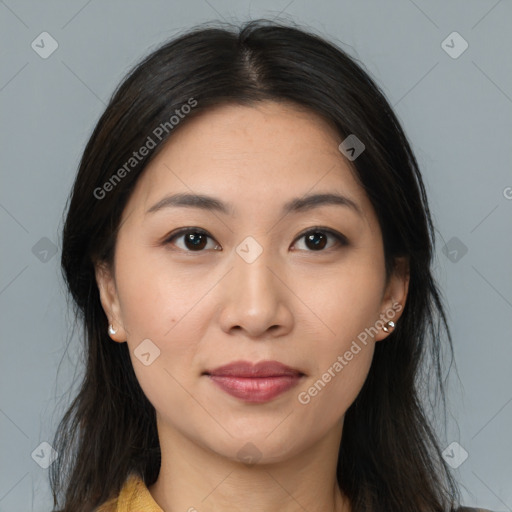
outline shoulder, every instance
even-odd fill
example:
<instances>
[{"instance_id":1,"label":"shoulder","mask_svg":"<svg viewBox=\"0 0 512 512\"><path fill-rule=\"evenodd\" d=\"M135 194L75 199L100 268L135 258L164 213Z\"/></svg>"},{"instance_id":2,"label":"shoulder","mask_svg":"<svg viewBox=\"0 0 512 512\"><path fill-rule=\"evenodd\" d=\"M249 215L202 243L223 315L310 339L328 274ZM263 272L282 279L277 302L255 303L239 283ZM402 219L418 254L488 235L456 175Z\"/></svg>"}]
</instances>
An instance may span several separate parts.
<instances>
[{"instance_id":1,"label":"shoulder","mask_svg":"<svg viewBox=\"0 0 512 512\"><path fill-rule=\"evenodd\" d=\"M127 478L118 496L112 498L98 508L93 512L163 512L153 499L146 485L141 477L132 473Z\"/></svg>"},{"instance_id":2,"label":"shoulder","mask_svg":"<svg viewBox=\"0 0 512 512\"><path fill-rule=\"evenodd\" d=\"M116 496L101 504L98 508L94 509L94 511L92 512L117 512L118 510L118 506L119 496Z\"/></svg>"},{"instance_id":3,"label":"shoulder","mask_svg":"<svg viewBox=\"0 0 512 512\"><path fill-rule=\"evenodd\" d=\"M100 506L96 508L93 512L116 512L117 510L117 506L118 498L117 497L111 499L106 502L105 502Z\"/></svg>"}]
</instances>

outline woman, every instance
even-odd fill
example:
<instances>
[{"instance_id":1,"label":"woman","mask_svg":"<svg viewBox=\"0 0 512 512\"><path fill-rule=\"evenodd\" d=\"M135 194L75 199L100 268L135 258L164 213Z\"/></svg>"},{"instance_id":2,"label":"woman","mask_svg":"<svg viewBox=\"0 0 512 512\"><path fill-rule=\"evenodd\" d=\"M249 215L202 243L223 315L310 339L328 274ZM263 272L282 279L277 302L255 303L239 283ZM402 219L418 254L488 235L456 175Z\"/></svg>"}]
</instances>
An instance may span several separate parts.
<instances>
[{"instance_id":1,"label":"woman","mask_svg":"<svg viewBox=\"0 0 512 512\"><path fill-rule=\"evenodd\" d=\"M446 347L453 353L442 302L430 269L435 239L424 187L415 157L395 115L377 86L355 61L331 43L298 28L257 20L238 29L200 26L157 49L132 71L115 93L85 149L71 197L64 229L62 263L65 279L85 328L86 372L80 391L60 425L53 445L62 456L50 469L55 504L63 511L261 510L270 511L449 511L459 508L459 494L420 399L428 384L419 377L429 374L444 401L441 366L442 334L446 332ZM433 364L424 374L428 355Z\"/></svg>"}]
</instances>

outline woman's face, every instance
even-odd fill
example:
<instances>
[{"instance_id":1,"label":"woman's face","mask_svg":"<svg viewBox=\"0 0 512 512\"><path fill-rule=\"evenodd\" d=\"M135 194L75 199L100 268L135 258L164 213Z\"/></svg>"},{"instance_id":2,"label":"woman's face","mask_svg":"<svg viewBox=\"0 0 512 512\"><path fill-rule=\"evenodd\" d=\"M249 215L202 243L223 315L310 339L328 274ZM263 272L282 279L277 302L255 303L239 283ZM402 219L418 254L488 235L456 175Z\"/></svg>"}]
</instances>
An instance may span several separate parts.
<instances>
[{"instance_id":1,"label":"woman's face","mask_svg":"<svg viewBox=\"0 0 512 512\"><path fill-rule=\"evenodd\" d=\"M407 272L397 272L386 284L382 236L374 210L338 147L342 140L320 117L280 104L265 101L256 107L222 106L201 115L180 127L139 179L124 212L117 238L113 273L98 268L97 277L103 307L118 333L112 336L118 342L127 341L134 370L142 388L157 412L159 435L188 441L234 460L252 457L263 462L282 460L322 442L339 443L345 413L358 394L368 374L376 342L386 337L381 321L398 320L407 292ZM239 368L215 372L220 366L240 362L276 361L290 368L263 366L261 376L249 377ZM337 194L339 200L309 199L312 195ZM208 200L192 199L193 195L208 196ZM180 193L181 201L167 199Z\"/></svg>"}]
</instances>

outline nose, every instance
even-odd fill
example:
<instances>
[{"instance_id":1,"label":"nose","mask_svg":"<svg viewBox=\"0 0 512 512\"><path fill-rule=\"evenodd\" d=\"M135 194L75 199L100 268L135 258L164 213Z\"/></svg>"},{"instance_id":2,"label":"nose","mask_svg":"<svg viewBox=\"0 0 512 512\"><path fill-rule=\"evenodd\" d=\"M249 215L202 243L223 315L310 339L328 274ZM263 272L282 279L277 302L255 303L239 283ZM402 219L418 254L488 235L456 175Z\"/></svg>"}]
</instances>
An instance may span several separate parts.
<instances>
[{"instance_id":1,"label":"nose","mask_svg":"<svg viewBox=\"0 0 512 512\"><path fill-rule=\"evenodd\" d=\"M292 293L286 285L286 278L282 265L277 265L264 251L255 261L249 262L234 252L233 259L233 269L226 275L221 298L221 308L219 320L222 329L227 333L232 334L236 331L242 331L251 338L258 338L279 337L289 332L293 326L293 315L291 309Z\"/></svg>"}]
</instances>

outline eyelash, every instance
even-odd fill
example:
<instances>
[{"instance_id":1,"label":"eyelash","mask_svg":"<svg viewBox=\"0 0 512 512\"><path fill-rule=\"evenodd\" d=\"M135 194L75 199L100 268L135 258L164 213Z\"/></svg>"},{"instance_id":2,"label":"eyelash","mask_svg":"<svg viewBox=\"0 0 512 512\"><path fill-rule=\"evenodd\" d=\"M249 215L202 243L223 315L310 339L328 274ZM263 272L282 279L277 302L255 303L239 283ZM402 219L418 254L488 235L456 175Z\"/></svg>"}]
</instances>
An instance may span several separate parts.
<instances>
[{"instance_id":1,"label":"eyelash","mask_svg":"<svg viewBox=\"0 0 512 512\"><path fill-rule=\"evenodd\" d=\"M303 238L307 235L320 232L321 233L329 235L335 239L339 247L334 246L326 249L321 249L317 251L312 250L308 250L305 252L328 252L335 249L349 245L349 243L346 237L340 233L331 229L319 226L315 226L303 232L295 239L297 241ZM167 245L177 238L190 233L204 235L213 240L215 240L206 231L200 228L188 227L186 228L182 228L170 234L164 241L164 245ZM196 253L205 252L205 249L194 251L186 249L178 249L188 253Z\"/></svg>"}]
</instances>

